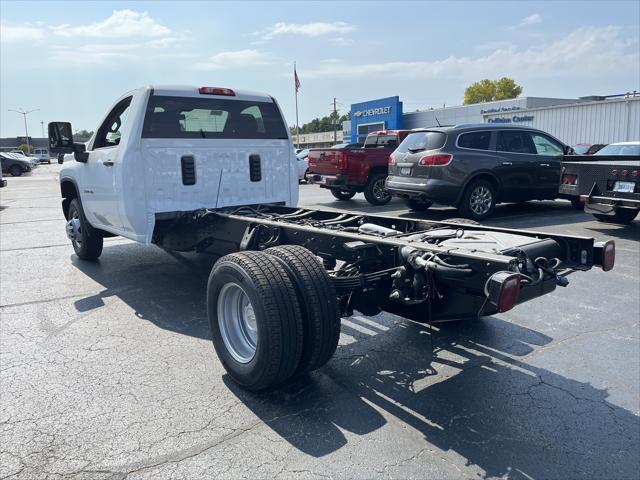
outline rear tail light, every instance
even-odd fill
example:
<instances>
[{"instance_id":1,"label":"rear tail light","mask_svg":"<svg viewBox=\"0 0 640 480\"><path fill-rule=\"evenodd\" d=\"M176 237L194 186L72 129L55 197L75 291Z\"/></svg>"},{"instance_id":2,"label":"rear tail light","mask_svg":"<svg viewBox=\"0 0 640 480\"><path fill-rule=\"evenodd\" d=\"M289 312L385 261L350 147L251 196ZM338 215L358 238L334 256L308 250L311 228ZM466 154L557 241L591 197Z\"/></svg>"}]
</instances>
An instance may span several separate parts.
<instances>
[{"instance_id":1,"label":"rear tail light","mask_svg":"<svg viewBox=\"0 0 640 480\"><path fill-rule=\"evenodd\" d=\"M612 169L611 174L613 175L611 176L616 176L618 172L617 173L617 169Z\"/></svg>"},{"instance_id":2,"label":"rear tail light","mask_svg":"<svg viewBox=\"0 0 640 480\"><path fill-rule=\"evenodd\" d=\"M340 154L337 154L337 165L338 169L344 170L348 168L348 163L346 154L342 153L338 153Z\"/></svg>"},{"instance_id":3,"label":"rear tail light","mask_svg":"<svg viewBox=\"0 0 640 480\"><path fill-rule=\"evenodd\" d=\"M638 175L638 170L633 170L631 175L634 177L637 177Z\"/></svg>"},{"instance_id":4,"label":"rear tail light","mask_svg":"<svg viewBox=\"0 0 640 480\"><path fill-rule=\"evenodd\" d=\"M622 171L622 176L626 176L628 175L628 171L626 169Z\"/></svg>"},{"instance_id":5,"label":"rear tail light","mask_svg":"<svg viewBox=\"0 0 640 480\"><path fill-rule=\"evenodd\" d=\"M389 157L388 161L388 165L391 166L396 165L396 162L394 154L392 153Z\"/></svg>"},{"instance_id":6,"label":"rear tail light","mask_svg":"<svg viewBox=\"0 0 640 480\"><path fill-rule=\"evenodd\" d=\"M521 278L520 274L511 272L497 272L490 277L485 285L485 294L489 302L498 308L499 313L505 312L513 308L517 302L521 285Z\"/></svg>"},{"instance_id":7,"label":"rear tail light","mask_svg":"<svg viewBox=\"0 0 640 480\"><path fill-rule=\"evenodd\" d=\"M431 155L428 155L421 158L418 165L429 166L442 166L447 165L451 162L452 158L452 154L435 154Z\"/></svg>"},{"instance_id":8,"label":"rear tail light","mask_svg":"<svg viewBox=\"0 0 640 480\"><path fill-rule=\"evenodd\" d=\"M614 268L615 260L615 240L609 240L605 242L599 242L594 245L594 255L595 253L594 263L601 265L603 271L609 271Z\"/></svg>"},{"instance_id":9,"label":"rear tail light","mask_svg":"<svg viewBox=\"0 0 640 480\"><path fill-rule=\"evenodd\" d=\"M560 182L564 185L577 185L577 175L571 174L564 174L562 177L562 182Z\"/></svg>"},{"instance_id":10,"label":"rear tail light","mask_svg":"<svg viewBox=\"0 0 640 480\"><path fill-rule=\"evenodd\" d=\"M199 94L219 95L226 96L235 96L234 90L228 88L214 87L199 87Z\"/></svg>"}]
</instances>

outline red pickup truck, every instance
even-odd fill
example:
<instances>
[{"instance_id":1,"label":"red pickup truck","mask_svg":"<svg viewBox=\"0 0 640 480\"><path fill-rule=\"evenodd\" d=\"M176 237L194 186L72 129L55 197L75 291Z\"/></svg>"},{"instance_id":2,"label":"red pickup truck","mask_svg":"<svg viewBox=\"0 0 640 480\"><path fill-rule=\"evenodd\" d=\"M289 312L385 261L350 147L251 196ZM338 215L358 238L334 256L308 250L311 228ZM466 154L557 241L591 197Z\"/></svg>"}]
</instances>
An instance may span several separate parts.
<instances>
[{"instance_id":1,"label":"red pickup truck","mask_svg":"<svg viewBox=\"0 0 640 480\"><path fill-rule=\"evenodd\" d=\"M350 200L357 192L363 192L367 201L374 205L383 205L389 202L391 197L385 189L385 180L388 174L388 160L390 155L411 131L409 130L384 130L369 133L362 148L347 148L311 149L308 154L309 180L323 188L330 189L334 197L338 200Z\"/></svg>"}]
</instances>

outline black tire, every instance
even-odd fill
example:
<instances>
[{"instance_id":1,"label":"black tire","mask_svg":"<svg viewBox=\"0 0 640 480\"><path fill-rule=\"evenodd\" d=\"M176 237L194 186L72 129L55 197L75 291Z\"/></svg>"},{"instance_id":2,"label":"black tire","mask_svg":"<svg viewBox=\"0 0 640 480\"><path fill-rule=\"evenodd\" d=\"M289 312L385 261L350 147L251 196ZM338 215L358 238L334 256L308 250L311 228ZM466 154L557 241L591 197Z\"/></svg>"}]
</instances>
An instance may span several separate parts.
<instances>
[{"instance_id":1,"label":"black tire","mask_svg":"<svg viewBox=\"0 0 640 480\"><path fill-rule=\"evenodd\" d=\"M618 208L615 214L611 216L610 215L594 214L593 215L599 222L619 224L623 224L626 225L631 223L636 217L640 211L640 209L626 209Z\"/></svg>"},{"instance_id":2,"label":"black tire","mask_svg":"<svg viewBox=\"0 0 640 480\"><path fill-rule=\"evenodd\" d=\"M338 200L343 201L349 200L355 196L356 192L354 191L343 190L331 189L331 192L334 197Z\"/></svg>"},{"instance_id":3,"label":"black tire","mask_svg":"<svg viewBox=\"0 0 640 480\"><path fill-rule=\"evenodd\" d=\"M214 266L209 277L207 292L207 314L210 322L214 347L221 362L228 373L236 382L247 390L256 391L272 387L289 379L296 370L302 353L303 333L301 312L295 287L287 271L277 259L262 252L242 252L224 256ZM223 288L235 288L239 286L248 298L253 309L256 326L257 338L253 357L246 362L238 361L225 342L221 326L225 319L218 314L218 305Z\"/></svg>"},{"instance_id":4,"label":"black tire","mask_svg":"<svg viewBox=\"0 0 640 480\"><path fill-rule=\"evenodd\" d=\"M68 220L69 222L76 218L79 220L79 230L77 233L77 239L72 240L72 245L77 256L81 259L91 261L96 260L101 255L103 248L103 238L102 233L98 230L93 228L86 219L79 199L75 198L69 203Z\"/></svg>"},{"instance_id":5,"label":"black tire","mask_svg":"<svg viewBox=\"0 0 640 480\"><path fill-rule=\"evenodd\" d=\"M483 180L475 180L470 183L465 190L461 203L459 207L459 211L463 217L475 220L482 220L488 218L494 211L496 204L496 191L494 187L489 181Z\"/></svg>"},{"instance_id":6,"label":"black tire","mask_svg":"<svg viewBox=\"0 0 640 480\"><path fill-rule=\"evenodd\" d=\"M337 296L333 283L319 259L304 247L288 245L275 247L266 250L266 253L278 258L289 272L296 287L301 307L303 323L303 349L296 375L302 375L318 368L327 363L334 354L338 344L340 333L340 313L337 300Z\"/></svg>"},{"instance_id":7,"label":"black tire","mask_svg":"<svg viewBox=\"0 0 640 480\"><path fill-rule=\"evenodd\" d=\"M573 208L577 210L583 211L584 209L584 203L579 200L581 199L577 198L572 198L570 201Z\"/></svg>"},{"instance_id":8,"label":"black tire","mask_svg":"<svg viewBox=\"0 0 640 480\"><path fill-rule=\"evenodd\" d=\"M18 165L14 165L9 168L9 172L12 176L17 177L22 175L24 173L23 172L22 168Z\"/></svg>"},{"instance_id":9,"label":"black tire","mask_svg":"<svg viewBox=\"0 0 640 480\"><path fill-rule=\"evenodd\" d=\"M382 173L376 174L369 177L367 184L365 186L363 191L365 198L370 204L378 206L388 204L392 197L389 192L385 189L385 183L387 175Z\"/></svg>"},{"instance_id":10,"label":"black tire","mask_svg":"<svg viewBox=\"0 0 640 480\"><path fill-rule=\"evenodd\" d=\"M426 211L432 206L433 202L427 201L419 201L415 199L407 199L406 198L405 203L408 208L413 211Z\"/></svg>"},{"instance_id":11,"label":"black tire","mask_svg":"<svg viewBox=\"0 0 640 480\"><path fill-rule=\"evenodd\" d=\"M308 174L309 174L309 170L307 169L304 174L303 177L303 181L304 179L305 183L309 183Z\"/></svg>"}]
</instances>

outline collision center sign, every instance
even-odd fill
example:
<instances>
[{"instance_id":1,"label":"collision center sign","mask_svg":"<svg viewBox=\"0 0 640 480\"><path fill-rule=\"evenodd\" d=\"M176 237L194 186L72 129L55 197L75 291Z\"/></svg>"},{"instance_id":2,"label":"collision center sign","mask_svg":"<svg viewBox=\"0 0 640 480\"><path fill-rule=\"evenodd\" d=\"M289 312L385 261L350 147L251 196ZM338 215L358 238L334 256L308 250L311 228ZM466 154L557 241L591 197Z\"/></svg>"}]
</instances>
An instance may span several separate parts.
<instances>
[{"instance_id":1,"label":"collision center sign","mask_svg":"<svg viewBox=\"0 0 640 480\"><path fill-rule=\"evenodd\" d=\"M383 115L391 113L391 106L384 106L386 107L381 107L370 109L357 111L353 113L355 117L365 117L377 115Z\"/></svg>"}]
</instances>

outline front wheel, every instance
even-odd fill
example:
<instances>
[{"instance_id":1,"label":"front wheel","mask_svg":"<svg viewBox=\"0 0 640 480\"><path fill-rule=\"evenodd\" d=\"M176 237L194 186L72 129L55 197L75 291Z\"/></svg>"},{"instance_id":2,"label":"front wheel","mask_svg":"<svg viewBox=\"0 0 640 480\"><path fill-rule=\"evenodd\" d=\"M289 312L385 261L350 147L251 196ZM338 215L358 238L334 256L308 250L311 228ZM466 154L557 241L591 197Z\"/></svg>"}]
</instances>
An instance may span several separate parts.
<instances>
[{"instance_id":1,"label":"front wheel","mask_svg":"<svg viewBox=\"0 0 640 480\"><path fill-rule=\"evenodd\" d=\"M496 204L496 193L495 189L491 183L485 180L477 180L472 182L465 190L459 210L464 217L476 220L482 220L490 216L494 211Z\"/></svg>"},{"instance_id":2,"label":"front wheel","mask_svg":"<svg viewBox=\"0 0 640 480\"><path fill-rule=\"evenodd\" d=\"M292 376L298 367L302 351L303 331L301 312L297 292L286 269L279 260L263 252L243 252L227 255L216 262L210 274L207 289L207 314L210 322L214 347L223 366L235 382L249 390L255 391L269 388L285 381Z\"/></svg>"},{"instance_id":3,"label":"front wheel","mask_svg":"<svg viewBox=\"0 0 640 480\"><path fill-rule=\"evenodd\" d=\"M354 197L356 193L355 191L354 191L331 189L331 193L337 200L344 201L348 200Z\"/></svg>"},{"instance_id":4,"label":"front wheel","mask_svg":"<svg viewBox=\"0 0 640 480\"><path fill-rule=\"evenodd\" d=\"M87 221L85 217L79 200L76 198L70 202L68 214L67 231L67 236L71 239L74 250L77 256L83 260L95 260L101 255L103 248L103 237L100 231L93 228Z\"/></svg>"},{"instance_id":5,"label":"front wheel","mask_svg":"<svg viewBox=\"0 0 640 480\"><path fill-rule=\"evenodd\" d=\"M23 171L21 167L17 165L12 165L14 166L10 167L9 172L11 175L15 177L20 176L23 174Z\"/></svg>"},{"instance_id":6,"label":"front wheel","mask_svg":"<svg viewBox=\"0 0 640 480\"><path fill-rule=\"evenodd\" d=\"M624 208L618 208L615 214L611 215L593 214L596 219L601 222L607 223L622 224L629 224L633 221L640 211L640 209Z\"/></svg>"},{"instance_id":7,"label":"front wheel","mask_svg":"<svg viewBox=\"0 0 640 480\"><path fill-rule=\"evenodd\" d=\"M386 174L374 174L369 180L364 189L364 194L365 198L370 204L378 206L387 204L391 199L391 194L385 189Z\"/></svg>"}]
</instances>

